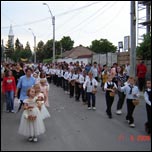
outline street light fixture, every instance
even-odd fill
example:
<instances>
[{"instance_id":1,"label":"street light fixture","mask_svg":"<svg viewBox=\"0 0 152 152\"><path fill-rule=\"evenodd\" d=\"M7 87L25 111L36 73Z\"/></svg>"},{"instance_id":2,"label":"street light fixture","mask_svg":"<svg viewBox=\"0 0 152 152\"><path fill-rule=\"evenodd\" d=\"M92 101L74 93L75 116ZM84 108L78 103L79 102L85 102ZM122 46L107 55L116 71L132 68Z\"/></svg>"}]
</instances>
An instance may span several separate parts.
<instances>
[{"instance_id":1,"label":"street light fixture","mask_svg":"<svg viewBox=\"0 0 152 152\"><path fill-rule=\"evenodd\" d=\"M28 29L31 31L34 38L34 63L36 63L36 37L31 28Z\"/></svg>"},{"instance_id":2,"label":"street light fixture","mask_svg":"<svg viewBox=\"0 0 152 152\"><path fill-rule=\"evenodd\" d=\"M44 6L45 4L48 8L51 15L53 28L53 64L55 61L55 16L53 16L53 15L48 4L47 3L43 3Z\"/></svg>"}]
</instances>

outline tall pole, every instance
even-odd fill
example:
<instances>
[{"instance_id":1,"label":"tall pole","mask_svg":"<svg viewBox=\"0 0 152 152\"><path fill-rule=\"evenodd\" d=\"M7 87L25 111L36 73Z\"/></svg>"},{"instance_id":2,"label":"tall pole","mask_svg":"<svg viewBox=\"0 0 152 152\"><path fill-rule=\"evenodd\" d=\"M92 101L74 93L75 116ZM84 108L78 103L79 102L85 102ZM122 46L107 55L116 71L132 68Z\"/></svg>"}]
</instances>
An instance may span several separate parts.
<instances>
[{"instance_id":1,"label":"tall pole","mask_svg":"<svg viewBox=\"0 0 152 152\"><path fill-rule=\"evenodd\" d=\"M28 29L31 31L34 38L34 63L36 63L36 37L31 28Z\"/></svg>"},{"instance_id":2,"label":"tall pole","mask_svg":"<svg viewBox=\"0 0 152 152\"><path fill-rule=\"evenodd\" d=\"M135 77L136 75L136 21L135 6L135 1L131 1L131 43L130 58L130 76Z\"/></svg>"},{"instance_id":3,"label":"tall pole","mask_svg":"<svg viewBox=\"0 0 152 152\"><path fill-rule=\"evenodd\" d=\"M36 63L36 36L34 34L34 63Z\"/></svg>"},{"instance_id":4,"label":"tall pole","mask_svg":"<svg viewBox=\"0 0 152 152\"><path fill-rule=\"evenodd\" d=\"M53 31L53 64L55 61L55 16L52 17Z\"/></svg>"},{"instance_id":5,"label":"tall pole","mask_svg":"<svg viewBox=\"0 0 152 152\"><path fill-rule=\"evenodd\" d=\"M51 15L53 28L53 64L55 61L55 16L53 16L49 6L47 3L43 3L44 6L45 4L48 8Z\"/></svg>"}]
</instances>

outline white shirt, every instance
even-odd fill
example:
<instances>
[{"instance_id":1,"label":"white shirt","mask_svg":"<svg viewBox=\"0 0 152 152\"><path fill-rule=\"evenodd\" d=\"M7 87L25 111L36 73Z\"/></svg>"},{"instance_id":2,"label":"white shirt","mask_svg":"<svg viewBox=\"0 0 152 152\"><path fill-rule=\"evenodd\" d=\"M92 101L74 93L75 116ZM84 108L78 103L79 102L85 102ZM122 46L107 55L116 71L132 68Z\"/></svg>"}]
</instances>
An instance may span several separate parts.
<instances>
[{"instance_id":1,"label":"white shirt","mask_svg":"<svg viewBox=\"0 0 152 152\"><path fill-rule=\"evenodd\" d=\"M76 81L81 84L84 83L84 78L82 74L78 74L77 76L77 80Z\"/></svg>"},{"instance_id":2,"label":"white shirt","mask_svg":"<svg viewBox=\"0 0 152 152\"><path fill-rule=\"evenodd\" d=\"M69 81L74 80L76 80L77 76L77 75L73 73L73 74L70 72L68 77Z\"/></svg>"},{"instance_id":3,"label":"white shirt","mask_svg":"<svg viewBox=\"0 0 152 152\"><path fill-rule=\"evenodd\" d=\"M92 81L90 79L89 77L88 80L87 78L83 85L84 91L87 86L87 92L92 92L96 85L97 88L98 84L98 83L95 78L92 78ZM92 86L91 83L91 81L92 82Z\"/></svg>"},{"instance_id":4,"label":"white shirt","mask_svg":"<svg viewBox=\"0 0 152 152\"><path fill-rule=\"evenodd\" d=\"M93 74L93 76L94 78L98 76L98 70L96 66L96 69L93 65L93 68L92 66L90 70Z\"/></svg>"},{"instance_id":5,"label":"white shirt","mask_svg":"<svg viewBox=\"0 0 152 152\"><path fill-rule=\"evenodd\" d=\"M146 103L150 106L151 106L151 103L148 96L148 94L145 90L144 94L144 98ZM148 87L147 91L151 91L150 87L149 89Z\"/></svg>"},{"instance_id":6,"label":"white shirt","mask_svg":"<svg viewBox=\"0 0 152 152\"><path fill-rule=\"evenodd\" d=\"M55 69L50 69L51 74L54 75L55 73Z\"/></svg>"},{"instance_id":7,"label":"white shirt","mask_svg":"<svg viewBox=\"0 0 152 152\"><path fill-rule=\"evenodd\" d=\"M64 74L64 79L67 80L68 78L69 72L67 70Z\"/></svg>"},{"instance_id":8,"label":"white shirt","mask_svg":"<svg viewBox=\"0 0 152 152\"><path fill-rule=\"evenodd\" d=\"M113 82L106 82L104 85L104 90L107 89L107 85L108 87L107 83L110 85L112 85L112 83L117 90L117 87L115 83Z\"/></svg>"},{"instance_id":9,"label":"white shirt","mask_svg":"<svg viewBox=\"0 0 152 152\"><path fill-rule=\"evenodd\" d=\"M126 85L122 87L119 87L119 89L121 92L125 92L127 100L128 99L137 99L138 98L140 94L139 95L139 90L137 86L134 85L132 89L132 93L130 95L130 91L131 89L129 85ZM136 96L133 95L136 94Z\"/></svg>"}]
</instances>

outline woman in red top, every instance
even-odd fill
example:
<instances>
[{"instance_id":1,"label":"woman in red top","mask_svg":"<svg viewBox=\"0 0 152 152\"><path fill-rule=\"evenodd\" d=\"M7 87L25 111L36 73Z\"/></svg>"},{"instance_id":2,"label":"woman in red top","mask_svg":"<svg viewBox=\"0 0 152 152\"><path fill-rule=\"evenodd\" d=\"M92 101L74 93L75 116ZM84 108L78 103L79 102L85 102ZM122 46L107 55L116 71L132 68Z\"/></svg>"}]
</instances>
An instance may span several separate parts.
<instances>
[{"instance_id":1,"label":"woman in red top","mask_svg":"<svg viewBox=\"0 0 152 152\"><path fill-rule=\"evenodd\" d=\"M16 90L16 84L14 76L13 77L12 72L13 71L9 70L8 71L7 70L3 79L2 86L2 91L6 97L6 112L12 112L13 114L14 110L14 94Z\"/></svg>"},{"instance_id":2,"label":"woman in red top","mask_svg":"<svg viewBox=\"0 0 152 152\"><path fill-rule=\"evenodd\" d=\"M144 65L144 60L143 62L141 59L140 64L137 65L137 72L138 82L139 90L142 91L143 91L144 88L145 90L145 79L147 71L147 68L145 64Z\"/></svg>"}]
</instances>

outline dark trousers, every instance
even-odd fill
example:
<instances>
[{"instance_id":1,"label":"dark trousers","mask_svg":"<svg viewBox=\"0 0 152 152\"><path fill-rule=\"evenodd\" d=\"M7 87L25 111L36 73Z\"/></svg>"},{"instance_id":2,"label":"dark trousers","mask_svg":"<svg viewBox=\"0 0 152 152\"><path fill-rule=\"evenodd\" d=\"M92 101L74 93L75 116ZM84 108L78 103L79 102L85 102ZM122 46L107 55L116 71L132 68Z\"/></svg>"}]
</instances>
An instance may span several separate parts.
<instances>
[{"instance_id":1,"label":"dark trousers","mask_svg":"<svg viewBox=\"0 0 152 152\"><path fill-rule=\"evenodd\" d=\"M50 74L46 74L48 83L50 84L51 82L51 75Z\"/></svg>"},{"instance_id":2,"label":"dark trousers","mask_svg":"<svg viewBox=\"0 0 152 152\"><path fill-rule=\"evenodd\" d=\"M69 85L68 80L64 79L64 90L67 91L68 91Z\"/></svg>"},{"instance_id":3,"label":"dark trousers","mask_svg":"<svg viewBox=\"0 0 152 152\"><path fill-rule=\"evenodd\" d=\"M127 113L126 120L129 120L129 124L135 123L134 122L133 114L135 107L135 106L132 101L132 99L127 99Z\"/></svg>"},{"instance_id":4,"label":"dark trousers","mask_svg":"<svg viewBox=\"0 0 152 152\"><path fill-rule=\"evenodd\" d=\"M54 75L53 76L53 81L55 85L57 84L57 80L58 76L56 74Z\"/></svg>"},{"instance_id":5,"label":"dark trousers","mask_svg":"<svg viewBox=\"0 0 152 152\"><path fill-rule=\"evenodd\" d=\"M91 97L92 99L92 107L95 107L95 103L96 99L95 93L94 95L92 92L87 92L87 95L88 107L91 107Z\"/></svg>"},{"instance_id":6,"label":"dark trousers","mask_svg":"<svg viewBox=\"0 0 152 152\"><path fill-rule=\"evenodd\" d=\"M84 91L83 87L81 91L82 91L82 100L83 102L87 102L87 97L86 88Z\"/></svg>"},{"instance_id":7,"label":"dark trousers","mask_svg":"<svg viewBox=\"0 0 152 152\"><path fill-rule=\"evenodd\" d=\"M18 109L18 113L24 104L22 100L20 100L20 104Z\"/></svg>"},{"instance_id":8,"label":"dark trousers","mask_svg":"<svg viewBox=\"0 0 152 152\"><path fill-rule=\"evenodd\" d=\"M75 99L78 100L79 100L81 92L81 88L79 86L80 84L79 83L75 83L75 96L76 94Z\"/></svg>"},{"instance_id":9,"label":"dark trousers","mask_svg":"<svg viewBox=\"0 0 152 152\"><path fill-rule=\"evenodd\" d=\"M145 78L138 78L138 82L139 90L142 91L143 91L143 90L145 87Z\"/></svg>"},{"instance_id":10,"label":"dark trousers","mask_svg":"<svg viewBox=\"0 0 152 152\"><path fill-rule=\"evenodd\" d=\"M62 88L62 77L58 77L57 80L57 86L61 86Z\"/></svg>"},{"instance_id":11,"label":"dark trousers","mask_svg":"<svg viewBox=\"0 0 152 152\"><path fill-rule=\"evenodd\" d=\"M118 97L119 97L117 105L117 110L118 110L122 109L123 103L124 105L125 96L124 92L122 92L118 91Z\"/></svg>"},{"instance_id":12,"label":"dark trousers","mask_svg":"<svg viewBox=\"0 0 152 152\"><path fill-rule=\"evenodd\" d=\"M106 93L106 103L107 107L106 111L108 115L108 116L112 116L111 109L114 99L114 97L112 97L108 94L110 93Z\"/></svg>"},{"instance_id":13,"label":"dark trousers","mask_svg":"<svg viewBox=\"0 0 152 152\"><path fill-rule=\"evenodd\" d=\"M62 76L62 87L65 92L65 80Z\"/></svg>"},{"instance_id":14,"label":"dark trousers","mask_svg":"<svg viewBox=\"0 0 152 152\"><path fill-rule=\"evenodd\" d=\"M73 97L74 95L74 86L71 85L71 82L70 85L70 97Z\"/></svg>"},{"instance_id":15,"label":"dark trousers","mask_svg":"<svg viewBox=\"0 0 152 152\"><path fill-rule=\"evenodd\" d=\"M146 103L146 107L147 117L146 128L148 133L151 133L151 106Z\"/></svg>"}]
</instances>

